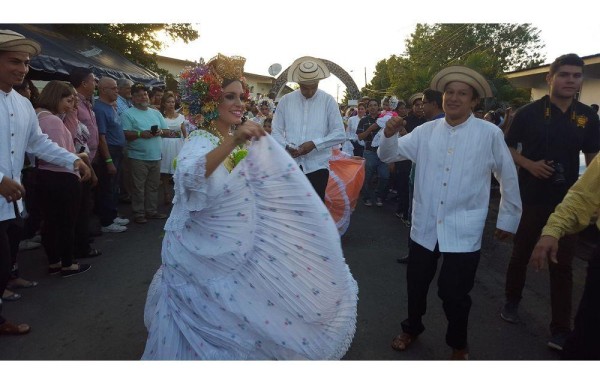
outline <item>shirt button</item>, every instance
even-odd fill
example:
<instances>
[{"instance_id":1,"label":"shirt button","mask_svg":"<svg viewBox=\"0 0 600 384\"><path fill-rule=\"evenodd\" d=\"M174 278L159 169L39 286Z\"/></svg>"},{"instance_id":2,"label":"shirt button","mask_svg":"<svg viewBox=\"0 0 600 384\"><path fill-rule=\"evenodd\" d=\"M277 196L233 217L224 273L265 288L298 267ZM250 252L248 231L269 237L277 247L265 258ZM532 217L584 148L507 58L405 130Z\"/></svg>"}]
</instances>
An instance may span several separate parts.
<instances>
[{"instance_id":1,"label":"shirt button","mask_svg":"<svg viewBox=\"0 0 600 384\"><path fill-rule=\"evenodd\" d=\"M447 186L447 183L443 183L443 186Z\"/></svg>"},{"instance_id":2,"label":"shirt button","mask_svg":"<svg viewBox=\"0 0 600 384\"><path fill-rule=\"evenodd\" d=\"M452 154L453 152L453 150L452 149L448 149L448 154Z\"/></svg>"},{"instance_id":3,"label":"shirt button","mask_svg":"<svg viewBox=\"0 0 600 384\"><path fill-rule=\"evenodd\" d=\"M445 203L442 201L439 203L443 205Z\"/></svg>"},{"instance_id":4,"label":"shirt button","mask_svg":"<svg viewBox=\"0 0 600 384\"><path fill-rule=\"evenodd\" d=\"M447 168L444 170L449 171L449 168Z\"/></svg>"},{"instance_id":5,"label":"shirt button","mask_svg":"<svg viewBox=\"0 0 600 384\"><path fill-rule=\"evenodd\" d=\"M441 224L442 222L442 220L438 220L438 224Z\"/></svg>"}]
</instances>

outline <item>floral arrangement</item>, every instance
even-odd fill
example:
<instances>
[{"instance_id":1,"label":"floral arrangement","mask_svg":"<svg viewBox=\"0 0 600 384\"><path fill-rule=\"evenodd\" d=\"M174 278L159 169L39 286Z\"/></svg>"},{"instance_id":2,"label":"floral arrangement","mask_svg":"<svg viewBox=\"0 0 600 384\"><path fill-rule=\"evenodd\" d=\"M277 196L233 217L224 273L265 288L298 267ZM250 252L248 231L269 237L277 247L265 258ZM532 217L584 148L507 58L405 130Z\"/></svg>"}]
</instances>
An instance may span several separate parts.
<instances>
[{"instance_id":1,"label":"floral arrangement","mask_svg":"<svg viewBox=\"0 0 600 384\"><path fill-rule=\"evenodd\" d=\"M217 109L222 92L221 83L209 65L201 64L195 67L186 67L180 75L179 90L183 108L183 113L190 123L199 126L208 126L211 122L219 117Z\"/></svg>"}]
</instances>

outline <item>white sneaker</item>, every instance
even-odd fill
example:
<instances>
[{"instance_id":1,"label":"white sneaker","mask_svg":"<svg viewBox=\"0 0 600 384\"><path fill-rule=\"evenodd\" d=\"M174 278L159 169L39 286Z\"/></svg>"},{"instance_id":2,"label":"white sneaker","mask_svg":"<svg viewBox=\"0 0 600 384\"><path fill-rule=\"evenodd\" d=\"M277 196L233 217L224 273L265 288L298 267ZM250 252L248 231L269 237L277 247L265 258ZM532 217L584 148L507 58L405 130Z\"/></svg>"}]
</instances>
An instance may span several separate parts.
<instances>
[{"instance_id":1,"label":"white sneaker","mask_svg":"<svg viewBox=\"0 0 600 384\"><path fill-rule=\"evenodd\" d=\"M127 227L119 225L119 224L114 223L110 225L105 227L101 227L101 231L105 233L119 233L127 230Z\"/></svg>"},{"instance_id":2,"label":"white sneaker","mask_svg":"<svg viewBox=\"0 0 600 384\"><path fill-rule=\"evenodd\" d=\"M130 220L126 218L117 217L113 220L113 224L114 223L121 226L125 226L130 223Z\"/></svg>"},{"instance_id":3,"label":"white sneaker","mask_svg":"<svg viewBox=\"0 0 600 384\"><path fill-rule=\"evenodd\" d=\"M19 250L23 251L24 250L30 250L38 248L42 245L41 244L37 242L35 242L29 239L25 239L27 240L24 240L19 243Z\"/></svg>"},{"instance_id":4,"label":"white sneaker","mask_svg":"<svg viewBox=\"0 0 600 384\"><path fill-rule=\"evenodd\" d=\"M41 243L41 236L40 234L36 234L35 236L30 239L28 240L30 240L37 243Z\"/></svg>"}]
</instances>

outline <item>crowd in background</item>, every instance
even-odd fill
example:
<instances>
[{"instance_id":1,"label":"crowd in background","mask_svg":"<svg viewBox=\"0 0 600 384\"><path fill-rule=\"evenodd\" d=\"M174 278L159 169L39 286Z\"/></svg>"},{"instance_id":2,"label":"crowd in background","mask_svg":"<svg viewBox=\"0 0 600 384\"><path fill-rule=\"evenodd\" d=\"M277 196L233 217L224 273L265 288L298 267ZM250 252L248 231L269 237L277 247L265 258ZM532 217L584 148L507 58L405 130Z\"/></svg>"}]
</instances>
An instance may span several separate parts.
<instances>
[{"instance_id":1,"label":"crowd in background","mask_svg":"<svg viewBox=\"0 0 600 384\"><path fill-rule=\"evenodd\" d=\"M48 273L66 278L86 272L92 266L79 260L100 256L102 251L92 247L93 237L100 233L123 233L131 221L142 225L150 219L164 219L168 216L159 212L159 188L163 188L163 204L169 206L172 201L172 184L177 155L189 133L198 128L183 116L178 93L159 87L150 88L127 79L97 78L90 69L76 68L71 72L69 82L51 80L39 91L29 79L13 88L30 101L35 110L41 130L56 144L79 157L93 170L90 179L85 181L72 169L47 162L33 156L26 156L22 176L23 184L27 190L23 230L19 237L20 250L34 249L41 246L48 258ZM410 228L416 163L406 160L386 163L378 156L379 134L388 119L398 116L404 120L407 134L427 122L444 117L441 92L427 89L403 100L391 95L381 99L361 98L356 105L340 107L347 138L336 148L365 160L365 178L361 193L362 202L365 207L395 205L393 211L403 225ZM516 115L511 107L485 110L478 105L473 111L474 116L496 125L508 139L519 137L519 133L510 132ZM272 98L262 97L257 100L247 102L245 116L269 131L278 107ZM14 250L11 278L2 297L4 301L16 301L22 297L14 289L35 287L38 283L20 276ZM549 346L561 350L565 342L568 325L561 324L562 328L553 334ZM515 302L507 299L502 318L510 322L519 322ZM131 203L133 216L125 219L119 212L119 203ZM570 302L560 314L552 312L555 317L570 317ZM100 228L94 228L90 223L93 215L98 217ZM586 153L595 153L600 142L588 146ZM546 219L561 199L551 204L552 210L543 214ZM398 262L407 262L406 256L398 258ZM517 118L516 126L520 128L523 122ZM492 188L498 188L498 184L492 181Z\"/></svg>"}]
</instances>

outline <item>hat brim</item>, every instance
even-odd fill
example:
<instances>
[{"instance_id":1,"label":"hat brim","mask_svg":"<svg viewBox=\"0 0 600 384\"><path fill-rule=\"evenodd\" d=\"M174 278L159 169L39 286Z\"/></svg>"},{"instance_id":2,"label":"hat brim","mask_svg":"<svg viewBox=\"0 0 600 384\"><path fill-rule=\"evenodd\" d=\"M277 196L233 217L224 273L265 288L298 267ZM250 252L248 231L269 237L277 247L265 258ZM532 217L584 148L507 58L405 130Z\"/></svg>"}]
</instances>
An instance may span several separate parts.
<instances>
[{"instance_id":1,"label":"hat brim","mask_svg":"<svg viewBox=\"0 0 600 384\"><path fill-rule=\"evenodd\" d=\"M41 47L39 43L30 39L24 38L22 39L17 39L5 42L0 44L0 51L21 52L27 53L33 56L40 54L41 50Z\"/></svg>"},{"instance_id":2,"label":"hat brim","mask_svg":"<svg viewBox=\"0 0 600 384\"><path fill-rule=\"evenodd\" d=\"M461 82L467 84L476 90L480 98L492 97L493 93L486 79L479 73L467 67L461 66L452 66L443 69L435 75L430 84L430 88L439 91L443 93L447 85L452 82Z\"/></svg>"},{"instance_id":3,"label":"hat brim","mask_svg":"<svg viewBox=\"0 0 600 384\"><path fill-rule=\"evenodd\" d=\"M309 85L318 83L319 81L327 78L330 76L330 72L325 63L319 59L312 57L306 56L295 60L288 70L288 76L287 80L290 82L295 82L299 84L304 84ZM302 64L306 62L312 62L311 65L310 71L302 71Z\"/></svg>"},{"instance_id":4,"label":"hat brim","mask_svg":"<svg viewBox=\"0 0 600 384\"><path fill-rule=\"evenodd\" d=\"M416 100L418 100L422 99L424 95L422 94L424 93L420 92L414 94L409 97L409 104L412 106Z\"/></svg>"}]
</instances>

